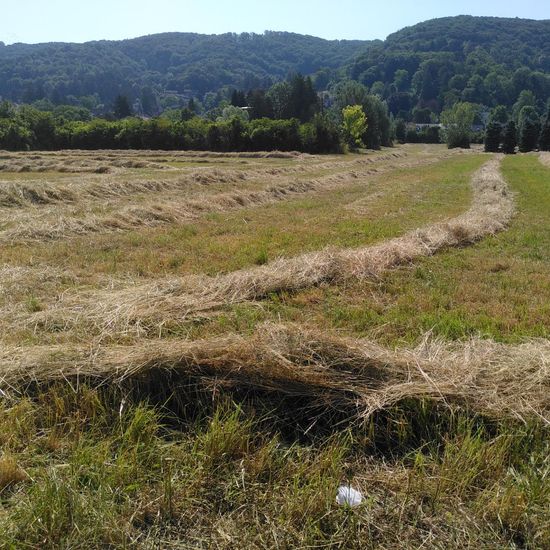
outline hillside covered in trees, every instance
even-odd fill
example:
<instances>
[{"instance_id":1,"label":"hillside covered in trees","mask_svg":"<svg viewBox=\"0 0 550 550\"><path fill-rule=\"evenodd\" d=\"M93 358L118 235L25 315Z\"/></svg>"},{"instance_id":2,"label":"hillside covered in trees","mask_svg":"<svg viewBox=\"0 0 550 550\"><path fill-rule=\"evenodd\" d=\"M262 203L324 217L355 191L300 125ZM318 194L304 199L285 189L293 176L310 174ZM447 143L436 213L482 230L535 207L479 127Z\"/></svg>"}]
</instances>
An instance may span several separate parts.
<instances>
[{"instance_id":1,"label":"hillside covered in trees","mask_svg":"<svg viewBox=\"0 0 550 550\"><path fill-rule=\"evenodd\" d=\"M527 90L534 94L540 108L550 94L550 21L461 16L432 20L404 29L390 36L384 41L332 41L289 33L203 35L184 33L168 33L121 41L102 41L79 44L54 43L33 45L17 44L6 46L0 43L0 97L19 103L30 103L46 99L55 105L68 104L83 106L97 113L111 109L115 98L122 93L145 115L157 115L165 109L182 107L191 96L211 107L236 89L246 91L261 88L265 89L295 73L310 75L317 91L324 91L346 77L356 80L388 102L389 110L395 117L429 123L430 113L437 114L457 101L467 101L491 107L498 105L512 106L522 91Z\"/></svg>"},{"instance_id":2,"label":"hillside covered in trees","mask_svg":"<svg viewBox=\"0 0 550 550\"><path fill-rule=\"evenodd\" d=\"M499 105L512 106L524 90L532 92L542 108L550 93L550 21L463 16L431 20L402 30L389 36L385 42L372 44L352 64L349 75L386 99L391 112L404 118L417 107L416 122L429 122L429 112L438 113L460 100L492 107Z\"/></svg>"},{"instance_id":3,"label":"hillside covered in trees","mask_svg":"<svg viewBox=\"0 0 550 550\"><path fill-rule=\"evenodd\" d=\"M513 123L508 132L525 152L546 145L550 102L550 21L461 16L428 21L390 35L385 42L333 41L287 33L204 35L169 33L116 42L0 46L0 149L98 148L180 148L230 150L289 148L309 152L333 152L363 146L376 149L396 141L438 143L443 139L452 147L469 146L470 141L483 142L486 125L492 125L486 148L497 151L504 142L504 126ZM516 143L508 140L507 150L513 151ZM462 128L454 137L449 129Z\"/></svg>"},{"instance_id":4,"label":"hillside covered in trees","mask_svg":"<svg viewBox=\"0 0 550 550\"><path fill-rule=\"evenodd\" d=\"M120 41L100 41L81 44L53 43L32 45L18 44L7 46L0 43L0 96L13 101L27 103L46 98L56 104L74 101L78 98L87 106L113 102L118 93L151 102L164 96L170 91L182 95L201 97L208 92L216 92L224 86L246 89L266 87L294 72L309 74L319 73L320 82L332 78L336 70L352 61L369 43L358 41L329 41L314 37L280 32L267 32L262 35L248 34L201 35L186 33L167 33Z\"/></svg>"}]
</instances>

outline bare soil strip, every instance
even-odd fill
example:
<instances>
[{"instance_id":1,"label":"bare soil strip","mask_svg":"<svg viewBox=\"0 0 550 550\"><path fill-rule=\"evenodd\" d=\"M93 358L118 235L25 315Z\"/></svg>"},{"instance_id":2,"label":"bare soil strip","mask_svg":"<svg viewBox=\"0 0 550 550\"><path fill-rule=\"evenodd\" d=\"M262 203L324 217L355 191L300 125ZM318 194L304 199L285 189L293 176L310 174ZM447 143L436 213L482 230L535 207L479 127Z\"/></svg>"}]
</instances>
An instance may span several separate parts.
<instances>
[{"instance_id":1,"label":"bare soil strip","mask_svg":"<svg viewBox=\"0 0 550 550\"><path fill-rule=\"evenodd\" d=\"M550 152L540 152L539 155L539 159L542 164L547 167L550 168Z\"/></svg>"},{"instance_id":2,"label":"bare soil strip","mask_svg":"<svg viewBox=\"0 0 550 550\"><path fill-rule=\"evenodd\" d=\"M340 338L290 325L265 325L250 338L235 335L192 342L177 340L142 341L133 346L50 346L37 346L29 348L5 348L0 351L0 389L7 395L29 384L81 378L102 384L155 379L177 375L194 378L202 385L275 392L282 395L311 398L326 407L353 407L359 417L364 417L408 398L428 398L463 407L491 417L524 419L535 416L550 424L550 341L538 340L515 346L508 346L485 340L476 340L453 344L427 340L419 348L387 350L370 341Z\"/></svg>"}]
</instances>

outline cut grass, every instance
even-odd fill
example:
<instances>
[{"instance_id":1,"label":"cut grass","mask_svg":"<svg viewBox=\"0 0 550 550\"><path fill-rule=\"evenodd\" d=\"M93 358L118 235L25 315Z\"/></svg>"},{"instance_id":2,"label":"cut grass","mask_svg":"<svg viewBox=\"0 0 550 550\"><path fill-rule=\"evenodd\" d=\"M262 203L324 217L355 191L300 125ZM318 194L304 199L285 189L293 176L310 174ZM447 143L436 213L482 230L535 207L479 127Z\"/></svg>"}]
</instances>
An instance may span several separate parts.
<instances>
[{"instance_id":1,"label":"cut grass","mask_svg":"<svg viewBox=\"0 0 550 550\"><path fill-rule=\"evenodd\" d=\"M548 511L550 504L548 446L538 428L514 425L494 427L461 415L440 416L428 401L387 412L383 418L366 426L342 427L339 435L312 430L304 440L293 439L289 416L263 411L252 403L236 406L219 393L216 404L196 395L189 402L180 392L178 420L175 424L165 410L111 391L94 392L82 386L76 393L66 387L50 389L36 400L25 400L0 410L0 436L5 447L28 474L13 481L1 492L0 523L3 548L158 547L231 548L417 548L428 541L431 548L545 548L549 544ZM334 501L339 484L350 483L364 494L364 503L357 509L339 508ZM376 441L393 442L383 461Z\"/></svg>"},{"instance_id":2,"label":"cut grass","mask_svg":"<svg viewBox=\"0 0 550 550\"><path fill-rule=\"evenodd\" d=\"M497 413L492 420L475 415L467 400L458 409L415 396L371 415L366 423L351 422L344 406L327 406L327 391L319 391L323 405L301 396L252 389L254 377L231 389L225 378L204 368L201 381L176 377L175 364L184 360L181 352L171 365L166 350L179 342L159 339L140 343L153 362L165 358L164 374L147 383L139 377L132 391L105 384L97 390L87 388L81 378L39 391L31 385L17 398L0 401L0 548L320 548L521 548L536 550L550 547L550 473L548 427L541 421L514 422ZM152 279L169 274L229 271L333 244L349 246L371 242L463 212L470 204L468 177L487 157L469 156L414 170L402 170L371 178L367 192L358 185L308 198L244 212L211 216L194 224L77 239L70 246L63 243L0 248L3 260L0 301L8 320L13 307L31 313L48 308L62 291L109 286L112 274L118 286L127 275ZM180 324L171 333L195 338L235 332L253 332L263 320L292 320L315 327L319 335L334 327L352 334L375 336L383 343L414 342L427 329L455 340L479 333L512 342L534 335L548 336L550 241L547 206L550 202L549 174L534 157L518 156L504 160L504 173L517 194L518 214L510 230L467 249L451 250L388 273L375 282L347 283L273 294L259 302L226 307L222 315L205 322ZM304 347L275 355L293 380L315 371L320 378L337 371L346 384L354 364L357 376L369 376L368 370L353 359L357 348L339 349L336 339L320 351L306 338ZM69 350L58 333L41 334L37 326L23 336L10 326L2 337L19 345L51 339L62 353L48 357L55 366ZM334 502L338 485L348 482L364 493L364 505L355 509L338 508ZM257 367L277 381L261 345L256 344ZM89 364L99 360L88 334L81 347ZM355 162L349 158L314 159L318 173L329 169L321 164ZM427 376L432 393L434 376L420 364L403 373ZM528 379L515 371L513 358L507 362L515 379L528 394ZM427 352L435 370L444 354ZM230 349L220 349L218 365L228 360ZM507 399L521 402L521 392L510 391ZM542 376L529 381L544 390ZM495 383L491 396L504 397ZM530 362L517 359L519 370ZM458 377L450 361L442 361ZM391 360L379 368L390 371ZM136 367L147 367L138 357Z\"/></svg>"},{"instance_id":3,"label":"cut grass","mask_svg":"<svg viewBox=\"0 0 550 550\"><path fill-rule=\"evenodd\" d=\"M384 177L376 176L366 184L367 197L372 197L371 203L357 211L348 206L365 197L365 184L358 183L339 189L319 193L316 198L293 200L266 207L251 209L236 214L217 214L195 224L155 230L147 229L122 235L102 235L64 242L0 247L4 257L14 265L25 266L29 271L29 277L20 277L10 292L3 295L4 307L12 310L31 293L44 310L66 290L108 284L108 275L148 277L188 271L215 274L244 266L261 265L282 255L290 255L331 244L352 245L363 244L398 234L428 219L436 221L466 210L472 193L467 182L471 174L483 161L485 157L468 155L435 164L428 170L419 170L418 180L406 169L397 170ZM54 266L62 272L72 275L54 291L50 282L31 278L33 266ZM48 336L34 324L31 330L14 331L12 326L4 337L14 341L40 342L42 337L59 341L58 327ZM387 176L391 176L392 186L388 187Z\"/></svg>"},{"instance_id":4,"label":"cut grass","mask_svg":"<svg viewBox=\"0 0 550 550\"><path fill-rule=\"evenodd\" d=\"M475 155L451 159L418 171L402 169L383 176L372 176L368 182L347 185L343 189L323 192L312 198L297 199L263 207L241 210L237 213L211 214L205 219L186 225L176 225L153 229L145 228L124 234L95 235L91 238L79 238L66 242L50 242L42 244L0 245L3 259L15 265L45 264L89 272L115 274L120 273L153 276L162 273L216 273L234 270L254 264L260 251L265 250L269 258L292 255L330 245L343 246L356 246L395 236L424 223L451 217L467 209L471 195L468 184L470 176L483 163L484 157ZM359 210L348 207L366 195L371 200Z\"/></svg>"},{"instance_id":5,"label":"cut grass","mask_svg":"<svg viewBox=\"0 0 550 550\"><path fill-rule=\"evenodd\" d=\"M548 205L550 201L549 171L539 165L533 156L506 158L503 164L503 173L516 194L518 213L509 230L463 250L452 250L436 258L426 258L411 268L405 268L390 274L377 288L362 294L365 299L363 304L357 302L358 293L350 303L351 292L346 293L343 305L330 308L337 326L353 327L360 332L369 331L369 313L366 313L366 324L361 321L362 312L374 311L375 323L384 327L379 336L386 340L414 340L427 331L451 339L462 339L478 334L501 341L515 343L527 337L550 337L550 225L548 221Z\"/></svg>"},{"instance_id":6,"label":"cut grass","mask_svg":"<svg viewBox=\"0 0 550 550\"><path fill-rule=\"evenodd\" d=\"M517 156L504 159L503 172L516 196L518 214L507 231L463 249L455 249L414 262L414 266L406 266L390 272L377 283L350 283L345 286L327 285L294 293L283 293L268 300L260 311L257 306L242 305L235 309L228 308L223 317L205 326L195 326L194 333L219 332L218 323L226 330L243 327L243 319L248 328L272 318L309 323L328 328L344 329L357 335L373 337L386 344L415 343L428 332L449 339L465 339L478 335L508 343L517 343L529 337L550 337L550 227L547 210L550 199L549 170L538 163L536 156Z\"/></svg>"}]
</instances>

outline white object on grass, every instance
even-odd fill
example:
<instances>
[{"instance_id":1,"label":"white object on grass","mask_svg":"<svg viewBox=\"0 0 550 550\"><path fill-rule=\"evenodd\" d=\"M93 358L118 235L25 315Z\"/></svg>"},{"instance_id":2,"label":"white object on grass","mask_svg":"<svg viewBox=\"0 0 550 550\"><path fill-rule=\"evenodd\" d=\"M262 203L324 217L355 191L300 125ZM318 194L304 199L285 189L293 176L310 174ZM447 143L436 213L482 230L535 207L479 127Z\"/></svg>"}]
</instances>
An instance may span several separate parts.
<instances>
[{"instance_id":1,"label":"white object on grass","mask_svg":"<svg viewBox=\"0 0 550 550\"><path fill-rule=\"evenodd\" d=\"M363 497L361 493L350 486L340 486L337 493L336 500L337 504L342 506L346 506L355 507L361 504Z\"/></svg>"}]
</instances>

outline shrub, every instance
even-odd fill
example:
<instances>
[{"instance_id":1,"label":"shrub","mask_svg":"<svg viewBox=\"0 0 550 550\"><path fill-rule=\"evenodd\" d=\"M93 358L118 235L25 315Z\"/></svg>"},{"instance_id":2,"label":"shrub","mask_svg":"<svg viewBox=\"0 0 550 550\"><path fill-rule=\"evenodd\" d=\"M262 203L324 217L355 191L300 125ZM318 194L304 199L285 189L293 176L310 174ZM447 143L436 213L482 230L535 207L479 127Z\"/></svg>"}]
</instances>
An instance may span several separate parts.
<instances>
[{"instance_id":1,"label":"shrub","mask_svg":"<svg viewBox=\"0 0 550 550\"><path fill-rule=\"evenodd\" d=\"M441 116L441 120L445 127L444 132L445 139L449 148L469 148L471 139L471 130L475 115L475 109L473 105L469 103L459 103L455 104L452 108L443 112Z\"/></svg>"}]
</instances>

